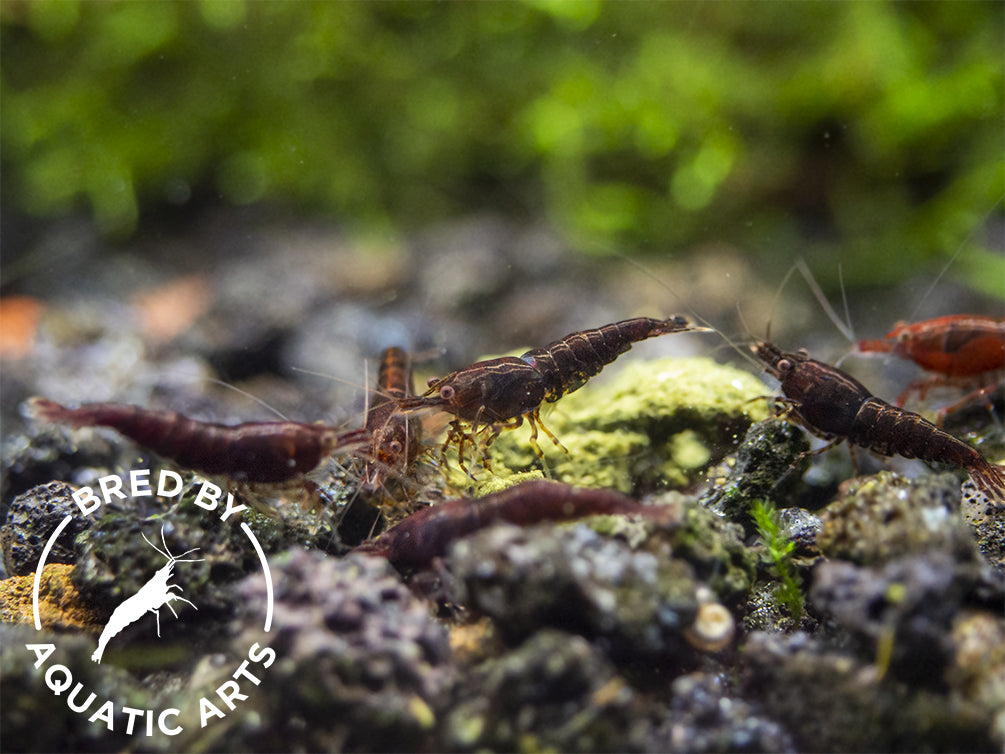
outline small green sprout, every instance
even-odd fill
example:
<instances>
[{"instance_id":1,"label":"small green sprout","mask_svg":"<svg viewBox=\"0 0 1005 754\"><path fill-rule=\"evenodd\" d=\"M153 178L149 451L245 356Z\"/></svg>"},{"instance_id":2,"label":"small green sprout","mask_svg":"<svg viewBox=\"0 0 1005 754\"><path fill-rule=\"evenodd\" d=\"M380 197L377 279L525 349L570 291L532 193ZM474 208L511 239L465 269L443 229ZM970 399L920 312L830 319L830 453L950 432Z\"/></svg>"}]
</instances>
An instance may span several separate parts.
<instances>
[{"instance_id":1,"label":"small green sprout","mask_svg":"<svg viewBox=\"0 0 1005 754\"><path fill-rule=\"evenodd\" d=\"M761 541L765 549L764 558L771 565L775 575L779 582L774 591L775 598L786 607L797 624L801 619L804 603L804 598L799 577L795 573L791 557L795 544L783 534L778 512L772 503L762 500L754 500L750 510L756 524Z\"/></svg>"}]
</instances>

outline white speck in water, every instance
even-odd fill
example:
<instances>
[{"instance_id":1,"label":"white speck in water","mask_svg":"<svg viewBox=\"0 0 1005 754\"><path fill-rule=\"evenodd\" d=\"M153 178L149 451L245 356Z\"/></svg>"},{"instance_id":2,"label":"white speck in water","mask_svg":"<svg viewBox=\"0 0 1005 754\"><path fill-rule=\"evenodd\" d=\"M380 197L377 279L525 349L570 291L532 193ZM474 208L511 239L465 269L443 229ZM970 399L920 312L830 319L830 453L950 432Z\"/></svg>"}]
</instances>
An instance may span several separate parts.
<instances>
[{"instance_id":1,"label":"white speck in water","mask_svg":"<svg viewBox=\"0 0 1005 754\"><path fill-rule=\"evenodd\" d=\"M948 512L946 508L941 507L935 508L923 508L921 512L922 518L927 528L933 531L941 530L944 526L944 523L948 517Z\"/></svg>"}]
</instances>

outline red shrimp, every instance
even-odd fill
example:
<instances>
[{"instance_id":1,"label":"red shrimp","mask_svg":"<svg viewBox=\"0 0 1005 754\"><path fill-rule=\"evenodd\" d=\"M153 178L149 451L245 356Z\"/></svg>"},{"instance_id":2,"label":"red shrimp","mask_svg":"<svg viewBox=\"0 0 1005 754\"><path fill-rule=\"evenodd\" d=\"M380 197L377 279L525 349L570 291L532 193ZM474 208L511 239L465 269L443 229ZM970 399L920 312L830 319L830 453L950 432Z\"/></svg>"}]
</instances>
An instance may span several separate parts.
<instances>
[{"instance_id":1,"label":"red shrimp","mask_svg":"<svg viewBox=\"0 0 1005 754\"><path fill-rule=\"evenodd\" d=\"M979 315L949 315L913 323L899 322L883 339L858 341L858 352L891 352L902 358L912 360L925 370L937 373L931 377L913 383L897 398L896 405L903 406L912 391L917 391L922 401L930 387L940 384L975 384L982 388L986 387L988 374L1005 369L1005 318L995 318ZM940 411L940 418L983 392L980 388L955 404Z\"/></svg>"},{"instance_id":2,"label":"red shrimp","mask_svg":"<svg viewBox=\"0 0 1005 754\"><path fill-rule=\"evenodd\" d=\"M348 452L365 448L370 440L366 429L345 432L326 425L289 422L252 422L231 426L195 421L175 412L149 410L133 406L111 403L85 404L77 408L68 408L48 399L36 397L29 400L30 411L38 418L79 427L94 426L110 427L131 440L184 467L205 473L225 475L241 482L260 483L285 482L309 472L334 451Z\"/></svg>"},{"instance_id":3,"label":"red shrimp","mask_svg":"<svg viewBox=\"0 0 1005 754\"><path fill-rule=\"evenodd\" d=\"M1005 468L991 464L976 450L932 424L919 415L891 405L873 395L857 380L835 367L810 358L805 351L785 353L771 343L761 342L752 347L754 352L765 364L765 370L781 381L785 398L775 399L785 405L804 427L823 438L838 442L845 441L883 455L893 455L951 464L966 469L982 492L999 500L1005 500Z\"/></svg>"},{"instance_id":4,"label":"red shrimp","mask_svg":"<svg viewBox=\"0 0 1005 754\"><path fill-rule=\"evenodd\" d=\"M576 390L639 341L665 334L692 331L707 331L708 328L692 326L685 318L677 316L669 319L635 318L589 330L575 332L545 347L531 350L519 357L504 357L479 362L432 382L423 396L398 401L401 410L436 409L455 415L442 450L457 441L460 465L463 469L465 443L482 429L487 433L480 447L483 465L488 466L487 449L502 430L516 428L527 418L531 426L531 444L538 456L543 457L537 438L537 426L541 428L558 447L562 447L557 438L542 424L539 413L542 403L555 401ZM470 422L471 431L464 431L461 421Z\"/></svg>"}]
</instances>

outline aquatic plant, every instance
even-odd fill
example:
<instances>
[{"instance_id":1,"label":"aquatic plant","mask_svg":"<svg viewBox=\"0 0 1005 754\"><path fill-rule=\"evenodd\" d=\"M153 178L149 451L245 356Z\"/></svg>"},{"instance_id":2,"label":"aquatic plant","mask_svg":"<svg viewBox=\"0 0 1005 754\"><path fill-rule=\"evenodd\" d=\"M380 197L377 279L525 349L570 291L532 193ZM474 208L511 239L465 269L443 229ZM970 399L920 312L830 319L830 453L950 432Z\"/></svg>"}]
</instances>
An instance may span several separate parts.
<instances>
[{"instance_id":1,"label":"aquatic plant","mask_svg":"<svg viewBox=\"0 0 1005 754\"><path fill-rule=\"evenodd\" d=\"M796 544L786 536L782 528L779 513L773 504L764 500L754 500L750 512L755 521L760 539L764 549L763 557L780 583L774 588L774 595L778 602L787 608L797 625L801 619L805 600L802 590L801 580L795 572L791 556Z\"/></svg>"}]
</instances>

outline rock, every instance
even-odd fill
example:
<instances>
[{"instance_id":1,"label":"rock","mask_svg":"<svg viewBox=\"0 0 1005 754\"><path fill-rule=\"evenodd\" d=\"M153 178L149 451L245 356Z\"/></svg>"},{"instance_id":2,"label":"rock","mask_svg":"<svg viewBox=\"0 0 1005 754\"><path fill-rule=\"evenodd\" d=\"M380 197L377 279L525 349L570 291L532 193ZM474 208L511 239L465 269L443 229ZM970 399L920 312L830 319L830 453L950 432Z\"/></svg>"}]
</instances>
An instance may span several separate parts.
<instances>
[{"instance_id":1,"label":"rock","mask_svg":"<svg viewBox=\"0 0 1005 754\"><path fill-rule=\"evenodd\" d=\"M944 673L953 651L951 629L953 618L978 581L975 569L960 568L955 561L944 553L937 551L890 561L884 565L869 568L846 562L824 562L816 569L810 594L812 602L863 643L861 653L864 660L875 660L881 674L888 672L896 678L912 684L929 684L936 688L944 687Z\"/></svg>"},{"instance_id":2,"label":"rock","mask_svg":"<svg viewBox=\"0 0 1005 754\"><path fill-rule=\"evenodd\" d=\"M44 548L58 526L69 516L70 521L54 544L47 558L46 564L58 563L71 564L75 562L78 554L74 543L77 536L93 524L94 518L84 516L72 497L74 489L62 482L52 482L32 488L15 499L8 510L6 522L0 531L0 544L3 550L4 567L9 575L26 575L35 572Z\"/></svg>"},{"instance_id":3,"label":"rock","mask_svg":"<svg viewBox=\"0 0 1005 754\"><path fill-rule=\"evenodd\" d=\"M735 455L735 461L729 464L724 478L715 481L715 485L702 497L702 503L713 510L720 512L729 520L742 526L748 537L757 531L749 509L755 500L776 501L778 507L788 507L801 485L800 477L806 461L804 455L809 448L804 432L789 422L771 419L758 422L749 427Z\"/></svg>"},{"instance_id":4,"label":"rock","mask_svg":"<svg viewBox=\"0 0 1005 754\"><path fill-rule=\"evenodd\" d=\"M848 560L863 565L879 564L905 555L939 550L958 554L964 559L977 559L973 539L959 518L960 487L958 479L953 474L927 475L912 480L886 471L873 476L856 479L843 485L844 495L827 506L820 514L822 527L816 543L827 558Z\"/></svg>"},{"instance_id":5,"label":"rock","mask_svg":"<svg viewBox=\"0 0 1005 754\"><path fill-rule=\"evenodd\" d=\"M103 617L91 609L81 597L70 581L72 566L54 563L45 565L39 584L39 615L43 629L64 631L81 630L98 634L103 629ZM34 574L24 576L16 576L0 581L0 621L7 623L34 624L33 604Z\"/></svg>"},{"instance_id":6,"label":"rock","mask_svg":"<svg viewBox=\"0 0 1005 754\"><path fill-rule=\"evenodd\" d=\"M457 687L445 722L444 745L448 751L514 751L623 752L643 750L649 728L647 716L648 704L616 671L604 653L580 636L553 629L544 629L502 657L483 662L467 673Z\"/></svg>"},{"instance_id":7,"label":"rock","mask_svg":"<svg viewBox=\"0 0 1005 754\"><path fill-rule=\"evenodd\" d=\"M339 560L295 548L271 563L275 593L275 629L266 635L259 618L266 601L265 581L257 576L246 579L239 587L242 608L231 654L241 658L253 641L272 648L278 656L247 703L253 709L200 730L196 720L185 726L193 735L176 745L186 748L234 751L287 749L293 741L306 750L382 751L395 750L423 751L437 748L434 735L452 677L447 632L403 583L385 560L358 555ZM212 686L229 677L230 664L215 672L207 670L201 684ZM201 692L193 688L184 692L190 696Z\"/></svg>"},{"instance_id":8,"label":"rock","mask_svg":"<svg viewBox=\"0 0 1005 754\"><path fill-rule=\"evenodd\" d=\"M788 635L755 632L748 637L739 670L742 696L755 701L767 714L791 733L799 751L997 751L992 739L990 715L977 704L952 700L935 690L879 680L873 667L844 652L838 651L803 633Z\"/></svg>"},{"instance_id":9,"label":"rock","mask_svg":"<svg viewBox=\"0 0 1005 754\"><path fill-rule=\"evenodd\" d=\"M678 677L671 685L672 698L669 710L664 720L652 734L646 750L684 754L712 752L796 752L797 748L791 736L777 723L757 713L752 705L730 694L721 676L708 673L696 672Z\"/></svg>"},{"instance_id":10,"label":"rock","mask_svg":"<svg viewBox=\"0 0 1005 754\"><path fill-rule=\"evenodd\" d=\"M697 587L689 564L669 557L668 547L658 554L644 550L635 551L620 541L604 538L580 523L569 527L540 526L524 529L509 525L497 525L455 543L444 562L459 584L456 601L492 618L501 635L514 644L547 626L602 641L614 659L660 659L686 665L694 661L695 654L683 637L683 631L694 622L698 611Z\"/></svg>"},{"instance_id":11,"label":"rock","mask_svg":"<svg viewBox=\"0 0 1005 754\"><path fill-rule=\"evenodd\" d=\"M125 731L122 717L111 732L102 721L90 722L89 718L109 699L129 699L127 703L141 709L156 709L156 695L135 682L127 672L113 666L97 665L89 658L94 649L94 637L56 634L35 631L34 627L0 624L0 696L3 700L3 724L0 728L0 748L4 751L121 751L136 743ZM79 683L83 686L74 701L81 707L92 692L96 696L82 713L70 709L66 699L73 688L64 690L60 696L55 695L45 681L46 671L57 665L64 665L74 686ZM25 646L34 643L53 643L57 647L40 668L34 667L39 656ZM59 673L54 682L63 683L68 675Z\"/></svg>"},{"instance_id":12,"label":"rock","mask_svg":"<svg viewBox=\"0 0 1005 754\"><path fill-rule=\"evenodd\" d=\"M732 605L742 601L754 580L757 570L758 558L756 552L743 542L743 529L698 503L693 503L684 507L684 523L672 538L673 551L676 556L687 561L694 569L697 577L705 582L721 600Z\"/></svg>"}]
</instances>

